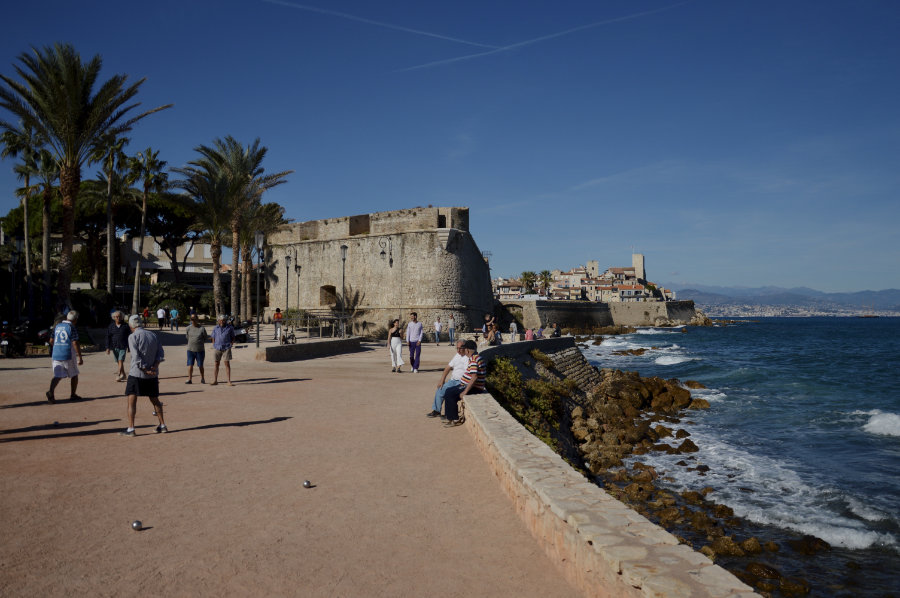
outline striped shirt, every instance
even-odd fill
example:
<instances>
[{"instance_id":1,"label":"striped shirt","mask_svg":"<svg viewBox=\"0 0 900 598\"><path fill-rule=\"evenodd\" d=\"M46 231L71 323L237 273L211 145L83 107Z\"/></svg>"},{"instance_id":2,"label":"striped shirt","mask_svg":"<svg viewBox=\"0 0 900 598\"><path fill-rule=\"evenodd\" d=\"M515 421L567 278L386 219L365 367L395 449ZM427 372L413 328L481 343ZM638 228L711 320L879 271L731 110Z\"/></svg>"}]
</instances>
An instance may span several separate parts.
<instances>
[{"instance_id":1,"label":"striped shirt","mask_svg":"<svg viewBox=\"0 0 900 598\"><path fill-rule=\"evenodd\" d=\"M479 354L473 354L469 361L465 372L460 381L462 385L468 385L473 378L475 381L472 387L472 391L480 392L485 390L486 368Z\"/></svg>"}]
</instances>

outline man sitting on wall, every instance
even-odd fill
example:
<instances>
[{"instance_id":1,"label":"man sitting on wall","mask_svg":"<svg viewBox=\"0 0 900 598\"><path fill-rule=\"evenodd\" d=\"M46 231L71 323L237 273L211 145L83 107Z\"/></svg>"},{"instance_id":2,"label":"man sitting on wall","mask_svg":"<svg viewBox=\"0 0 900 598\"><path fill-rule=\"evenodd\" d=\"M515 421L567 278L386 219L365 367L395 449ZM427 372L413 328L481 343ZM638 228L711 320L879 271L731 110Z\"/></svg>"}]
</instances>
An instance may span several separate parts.
<instances>
[{"instance_id":1,"label":"man sitting on wall","mask_svg":"<svg viewBox=\"0 0 900 598\"><path fill-rule=\"evenodd\" d=\"M465 352L463 339L456 341L456 353L444 369L439 383L435 392L432 411L426 415L431 418L440 417L445 392L454 386L458 386L461 379L466 370L469 360ZM446 380L449 373L450 379Z\"/></svg>"},{"instance_id":2,"label":"man sitting on wall","mask_svg":"<svg viewBox=\"0 0 900 598\"><path fill-rule=\"evenodd\" d=\"M461 425L463 421L459 416L458 402L468 395L484 392L486 388L486 369L483 361L477 353L477 347L475 341L468 340L463 344L468 360L467 368L458 385L448 389L445 393L445 412L447 420L444 424L449 427Z\"/></svg>"}]
</instances>

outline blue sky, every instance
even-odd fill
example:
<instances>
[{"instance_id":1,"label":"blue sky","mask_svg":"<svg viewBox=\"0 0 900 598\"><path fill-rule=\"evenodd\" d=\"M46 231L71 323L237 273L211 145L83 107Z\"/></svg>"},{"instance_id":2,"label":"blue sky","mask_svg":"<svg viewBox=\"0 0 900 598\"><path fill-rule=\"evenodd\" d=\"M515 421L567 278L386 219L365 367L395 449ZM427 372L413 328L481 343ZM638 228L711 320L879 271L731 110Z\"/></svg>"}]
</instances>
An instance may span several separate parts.
<instances>
[{"instance_id":1,"label":"blue sky","mask_svg":"<svg viewBox=\"0 0 900 598\"><path fill-rule=\"evenodd\" d=\"M145 108L172 102L176 106L137 125L127 150L133 153L152 145L174 167L193 159L193 147L230 134L247 143L258 137L269 148L268 171L295 170L288 183L269 193L297 221L430 205L470 206L472 232L481 249L492 253L492 274L510 276L525 270L568 268L596 258L604 266L629 266L632 249L645 254L649 277L659 282L735 286L807 286L825 291L900 288L900 76L900 3L891 0L837 1L575 1L293 2L289 0L117 2L33 1L4 6L6 27L0 41L0 72L10 76L19 53L58 41L72 42L83 56L103 55L105 76L121 73L147 78L139 97ZM13 208L11 161L0 162L0 213Z\"/></svg>"}]
</instances>

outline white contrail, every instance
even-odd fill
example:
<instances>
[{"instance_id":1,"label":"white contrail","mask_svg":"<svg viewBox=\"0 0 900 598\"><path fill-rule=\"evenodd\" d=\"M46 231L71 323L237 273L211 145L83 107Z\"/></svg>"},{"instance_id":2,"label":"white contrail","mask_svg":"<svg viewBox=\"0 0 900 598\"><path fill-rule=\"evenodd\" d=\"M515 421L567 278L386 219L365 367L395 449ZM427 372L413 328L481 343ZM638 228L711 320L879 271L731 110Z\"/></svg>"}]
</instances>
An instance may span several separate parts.
<instances>
[{"instance_id":1,"label":"white contrail","mask_svg":"<svg viewBox=\"0 0 900 598\"><path fill-rule=\"evenodd\" d=\"M404 72L432 67L504 52L514 49L570 34L575 32L608 24L630 20L672 9L688 3L693 0L685 0L685 1L659 8L583 25L559 32L531 39L501 47L495 47L489 51L435 61L410 67L399 69L393 72Z\"/></svg>"},{"instance_id":2,"label":"white contrail","mask_svg":"<svg viewBox=\"0 0 900 598\"><path fill-rule=\"evenodd\" d=\"M409 33L431 37L479 47L494 49L499 48L497 46L479 43L443 35L396 25L355 16L350 14L319 8L287 1L285 0L262 0L265 2L302 10L319 13L382 27L401 31Z\"/></svg>"}]
</instances>

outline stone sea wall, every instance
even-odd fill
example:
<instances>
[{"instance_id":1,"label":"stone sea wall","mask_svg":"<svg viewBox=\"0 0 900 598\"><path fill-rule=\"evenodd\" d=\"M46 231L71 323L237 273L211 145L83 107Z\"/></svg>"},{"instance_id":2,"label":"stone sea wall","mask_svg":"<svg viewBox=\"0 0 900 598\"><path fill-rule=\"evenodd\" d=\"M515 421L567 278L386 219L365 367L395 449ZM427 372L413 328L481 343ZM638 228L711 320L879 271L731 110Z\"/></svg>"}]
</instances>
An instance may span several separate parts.
<instances>
[{"instance_id":1,"label":"stone sea wall","mask_svg":"<svg viewBox=\"0 0 900 598\"><path fill-rule=\"evenodd\" d=\"M756 596L752 589L705 556L680 543L677 538L612 496L572 467L556 452L529 432L489 394L470 396L466 401L467 425L483 455L515 505L517 511L549 557L557 563L568 579L588 596L726 596L745 597ZM487 362L502 357L521 363L533 363L532 372L550 367L558 374L577 382L579 389L598 388L603 382L601 373L586 362L571 337L514 343L484 350L481 354ZM536 347L543 355L544 365L529 352Z\"/></svg>"},{"instance_id":2,"label":"stone sea wall","mask_svg":"<svg viewBox=\"0 0 900 598\"><path fill-rule=\"evenodd\" d=\"M693 301L647 302L617 302L605 303L582 301L539 300L535 301L515 300L503 300L502 305L512 314L517 314L525 328L536 328L557 322L564 327L583 328L587 329L600 326L669 326L690 324L697 314Z\"/></svg>"}]
</instances>

